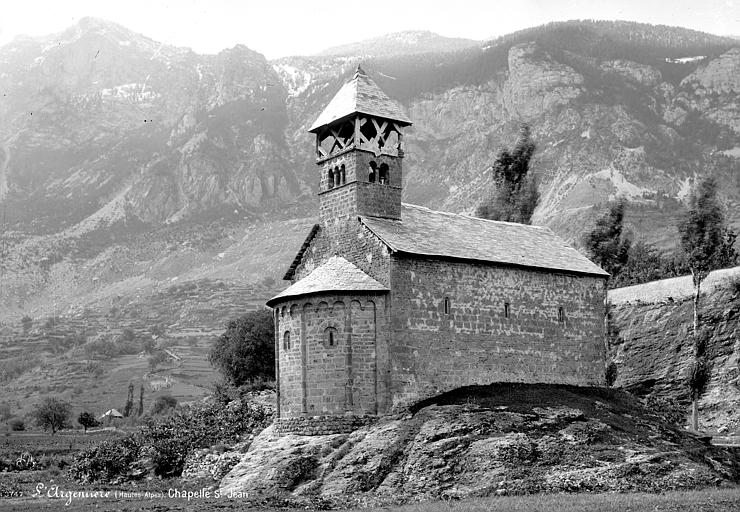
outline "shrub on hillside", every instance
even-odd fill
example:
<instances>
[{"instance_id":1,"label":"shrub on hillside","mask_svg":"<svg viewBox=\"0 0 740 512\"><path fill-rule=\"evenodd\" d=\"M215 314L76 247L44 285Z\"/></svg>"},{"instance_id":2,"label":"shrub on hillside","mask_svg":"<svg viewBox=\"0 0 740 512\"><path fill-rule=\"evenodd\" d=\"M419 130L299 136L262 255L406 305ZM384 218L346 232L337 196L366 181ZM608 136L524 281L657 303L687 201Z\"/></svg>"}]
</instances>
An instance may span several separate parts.
<instances>
[{"instance_id":1,"label":"shrub on hillside","mask_svg":"<svg viewBox=\"0 0 740 512\"><path fill-rule=\"evenodd\" d=\"M729 287L732 293L736 294L740 294L740 274L736 274L729 279Z\"/></svg>"},{"instance_id":2,"label":"shrub on hillside","mask_svg":"<svg viewBox=\"0 0 740 512\"><path fill-rule=\"evenodd\" d=\"M642 399L642 401L646 408L662 417L667 422L674 425L683 426L686 418L686 412L684 407L672 400L654 395L649 395Z\"/></svg>"},{"instance_id":3,"label":"shrub on hillside","mask_svg":"<svg viewBox=\"0 0 740 512\"><path fill-rule=\"evenodd\" d=\"M106 359L123 355L138 354L142 349L141 343L135 340L125 340L121 339L115 340L103 338L88 342L85 346L86 353L90 354L94 354Z\"/></svg>"},{"instance_id":4,"label":"shrub on hillside","mask_svg":"<svg viewBox=\"0 0 740 512\"><path fill-rule=\"evenodd\" d=\"M198 404L176 409L172 415L164 418L149 418L139 431L119 440L107 441L92 449L78 453L70 469L72 477L85 482L113 480L119 478L138 478L150 472L160 476L178 476L182 471L186 457L195 449L206 448L218 443L234 444L242 435L264 429L272 419L268 410L257 404L245 401L235 401L226 406L215 401L205 404Z\"/></svg>"},{"instance_id":5,"label":"shrub on hillside","mask_svg":"<svg viewBox=\"0 0 740 512\"><path fill-rule=\"evenodd\" d=\"M163 395L158 397L157 397L153 403L150 411L152 415L160 415L172 409L176 408L177 404L177 399L169 395Z\"/></svg>"},{"instance_id":6,"label":"shrub on hillside","mask_svg":"<svg viewBox=\"0 0 740 512\"><path fill-rule=\"evenodd\" d=\"M150 371L154 371L160 365L165 362L169 360L169 355L163 350L156 350L148 359L148 366Z\"/></svg>"},{"instance_id":7,"label":"shrub on hillside","mask_svg":"<svg viewBox=\"0 0 740 512\"><path fill-rule=\"evenodd\" d=\"M236 400L243 400L248 399L249 393L275 389L276 383L274 380L266 379L257 379L252 382L239 386L235 386L225 381L216 382L213 387L213 396L216 401L225 405Z\"/></svg>"},{"instance_id":8,"label":"shrub on hillside","mask_svg":"<svg viewBox=\"0 0 740 512\"><path fill-rule=\"evenodd\" d=\"M21 375L27 371L38 366L40 363L40 357L36 355L29 355L10 358L0 361L0 382L4 382L9 381Z\"/></svg>"},{"instance_id":9,"label":"shrub on hillside","mask_svg":"<svg viewBox=\"0 0 740 512\"><path fill-rule=\"evenodd\" d=\"M25 423L22 419L18 418L13 418L8 421L9 428L13 431L24 431L25 429Z\"/></svg>"},{"instance_id":10,"label":"shrub on hillside","mask_svg":"<svg viewBox=\"0 0 740 512\"><path fill-rule=\"evenodd\" d=\"M33 319L27 315L24 315L21 320L21 323L24 334L26 334L29 332L33 325Z\"/></svg>"}]
</instances>

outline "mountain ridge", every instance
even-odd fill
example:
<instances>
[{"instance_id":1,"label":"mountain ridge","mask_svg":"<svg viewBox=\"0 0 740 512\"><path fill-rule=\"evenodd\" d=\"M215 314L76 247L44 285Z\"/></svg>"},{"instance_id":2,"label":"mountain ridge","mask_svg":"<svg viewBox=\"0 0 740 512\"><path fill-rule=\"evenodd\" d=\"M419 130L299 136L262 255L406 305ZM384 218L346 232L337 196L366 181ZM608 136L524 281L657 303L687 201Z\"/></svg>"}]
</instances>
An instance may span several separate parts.
<instances>
[{"instance_id":1,"label":"mountain ridge","mask_svg":"<svg viewBox=\"0 0 740 512\"><path fill-rule=\"evenodd\" d=\"M457 37L445 37L428 30L407 30L405 31L394 32L352 43L331 47L314 54L317 57L350 57L355 56L378 57L387 57L401 55L411 55L421 53L450 52L480 45L482 41Z\"/></svg>"},{"instance_id":2,"label":"mountain ridge","mask_svg":"<svg viewBox=\"0 0 740 512\"><path fill-rule=\"evenodd\" d=\"M151 300L157 321L195 309L208 309L194 296L177 303L178 311L163 308L159 295L171 285L215 280L234 289L249 290L263 279L273 279L272 292L316 217L317 175L312 141L306 130L356 67L358 57L289 57L271 60L241 45L210 56L146 41L138 45L127 33L111 39L94 23L81 37L43 43L23 41L0 48L0 287L0 329L8 340L20 339L22 316L42 324L50 317L73 317L89 308L100 321L84 339L109 336L132 319L110 312ZM740 44L675 28L641 40L646 24L576 22L532 28L477 47L443 52L363 58L363 67L385 92L401 103L414 124L405 134L404 201L442 210L471 213L493 187L491 165L499 149L513 145L523 121L530 124L537 147L532 166L540 182L542 198L533 220L575 244L607 202L623 195L630 201L626 220L630 231L668 251L676 246L675 219L695 179L711 174L718 178L731 225L740 227L740 85ZM222 328L220 312L197 315L202 333ZM686 36L676 49L667 44L679 34Z\"/></svg>"}]
</instances>

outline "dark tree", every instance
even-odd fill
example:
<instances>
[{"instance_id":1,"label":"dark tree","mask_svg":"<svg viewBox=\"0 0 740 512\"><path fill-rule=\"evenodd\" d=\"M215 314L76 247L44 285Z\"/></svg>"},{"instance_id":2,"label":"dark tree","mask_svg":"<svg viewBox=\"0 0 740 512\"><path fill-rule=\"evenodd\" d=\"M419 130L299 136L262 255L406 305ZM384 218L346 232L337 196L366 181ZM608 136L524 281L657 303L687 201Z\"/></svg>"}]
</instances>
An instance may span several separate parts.
<instances>
[{"instance_id":1,"label":"dark tree","mask_svg":"<svg viewBox=\"0 0 740 512\"><path fill-rule=\"evenodd\" d=\"M89 428L95 427L100 425L100 423L95 417L92 413L86 411L80 413L76 421L83 427L85 434L87 430Z\"/></svg>"},{"instance_id":2,"label":"dark tree","mask_svg":"<svg viewBox=\"0 0 740 512\"><path fill-rule=\"evenodd\" d=\"M124 417L128 417L132 414L133 410L133 402L134 386L133 382L130 382L128 389L127 399L122 412Z\"/></svg>"},{"instance_id":3,"label":"dark tree","mask_svg":"<svg viewBox=\"0 0 740 512\"><path fill-rule=\"evenodd\" d=\"M694 287L693 308L693 326L695 353L689 385L692 397L692 428L698 431L698 400L704 390L710 369L701 349L704 342L700 333L699 305L702 282L712 270L735 265L738 256L734 246L736 234L727 228L722 207L717 196L717 182L711 176L698 183L692 190L687 211L682 217L678 226L682 251L691 273Z\"/></svg>"},{"instance_id":4,"label":"dark tree","mask_svg":"<svg viewBox=\"0 0 740 512\"><path fill-rule=\"evenodd\" d=\"M33 324L33 322L32 318L27 315L26 315L22 317L21 322L22 327L24 334L28 333L30 330Z\"/></svg>"},{"instance_id":5,"label":"dark tree","mask_svg":"<svg viewBox=\"0 0 740 512\"><path fill-rule=\"evenodd\" d=\"M593 229L584 236L583 243L591 258L605 270L610 273L614 280L628 260L631 241L623 232L623 224L626 201L622 199L611 205L607 211L597 220Z\"/></svg>"},{"instance_id":6,"label":"dark tree","mask_svg":"<svg viewBox=\"0 0 740 512\"><path fill-rule=\"evenodd\" d=\"M512 151L505 149L499 153L493 165L494 182L495 190L476 210L476 216L486 219L530 224L532 216L539 200L539 195L536 176L530 170L530 160L537 147L531 138L531 131L527 125L523 125L517 143Z\"/></svg>"},{"instance_id":7,"label":"dark tree","mask_svg":"<svg viewBox=\"0 0 740 512\"><path fill-rule=\"evenodd\" d=\"M69 404L55 397L46 397L36 407L32 412L32 415L38 425L45 430L48 428L52 430L52 436L58 430L68 425L70 414L70 408Z\"/></svg>"},{"instance_id":8,"label":"dark tree","mask_svg":"<svg viewBox=\"0 0 740 512\"><path fill-rule=\"evenodd\" d=\"M142 382L141 384L139 396L139 401L137 413L137 416L141 416L143 414L144 408L144 383Z\"/></svg>"},{"instance_id":9,"label":"dark tree","mask_svg":"<svg viewBox=\"0 0 740 512\"><path fill-rule=\"evenodd\" d=\"M656 248L644 241L638 240L630 245L627 255L627 260L621 267L618 274L612 277L610 281L610 287L614 288L618 287L635 285L675 276L676 274L667 275L665 269L666 261L661 255Z\"/></svg>"},{"instance_id":10,"label":"dark tree","mask_svg":"<svg viewBox=\"0 0 740 512\"><path fill-rule=\"evenodd\" d=\"M275 379L274 368L275 364L274 341L274 324L271 310L261 309L246 314L236 320L229 322L226 330L215 342L209 354L209 362L220 371L228 382L236 387L261 378Z\"/></svg>"}]
</instances>

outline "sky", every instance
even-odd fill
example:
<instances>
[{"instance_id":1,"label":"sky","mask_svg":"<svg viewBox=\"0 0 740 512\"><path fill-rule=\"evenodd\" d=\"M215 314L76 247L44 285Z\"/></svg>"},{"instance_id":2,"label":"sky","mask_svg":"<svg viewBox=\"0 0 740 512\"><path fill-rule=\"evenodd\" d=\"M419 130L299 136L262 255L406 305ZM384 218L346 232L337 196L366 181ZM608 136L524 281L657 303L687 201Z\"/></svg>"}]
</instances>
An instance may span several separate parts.
<instances>
[{"instance_id":1,"label":"sky","mask_svg":"<svg viewBox=\"0 0 740 512\"><path fill-rule=\"evenodd\" d=\"M720 35L740 35L740 0L425 0L258 0L0 0L0 46L20 34L38 36L58 32L74 24L82 17L93 16L113 21L158 41L191 48L198 53L215 53L242 43L270 59L290 55L309 55L330 47L404 30L429 30L445 36L484 40L548 22L575 19L617 19L680 26Z\"/></svg>"}]
</instances>

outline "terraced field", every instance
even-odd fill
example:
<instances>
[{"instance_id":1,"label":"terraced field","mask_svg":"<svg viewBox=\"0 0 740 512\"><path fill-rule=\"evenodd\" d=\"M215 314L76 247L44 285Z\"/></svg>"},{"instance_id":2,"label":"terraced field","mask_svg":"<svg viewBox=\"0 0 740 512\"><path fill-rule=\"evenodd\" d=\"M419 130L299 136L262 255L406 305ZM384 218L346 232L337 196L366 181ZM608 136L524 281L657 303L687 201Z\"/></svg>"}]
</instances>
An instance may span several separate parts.
<instances>
[{"instance_id":1,"label":"terraced field","mask_svg":"<svg viewBox=\"0 0 740 512\"><path fill-rule=\"evenodd\" d=\"M110 408L122 408L126 400L129 384L134 383L137 401L140 385L144 384L145 410L159 395L170 394L180 402L196 401L210 393L218 375L208 362L207 357L213 340L223 332L227 323L248 311L260 308L274 291L262 286L235 285L223 281L206 279L171 286L149 297L121 302L110 308L98 310L87 309L72 316L59 316L46 320L24 333L19 325L14 331L6 328L0 341L0 376L4 389L2 402L9 403L12 416L26 417L32 406L46 395L60 396L72 404L74 417L84 409L99 414ZM152 369L149 360L151 350L166 350L168 359ZM105 354L91 352L90 345L108 343L113 353ZM116 345L127 347L126 353L115 353Z\"/></svg>"}]
</instances>

